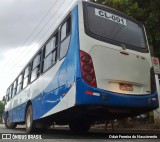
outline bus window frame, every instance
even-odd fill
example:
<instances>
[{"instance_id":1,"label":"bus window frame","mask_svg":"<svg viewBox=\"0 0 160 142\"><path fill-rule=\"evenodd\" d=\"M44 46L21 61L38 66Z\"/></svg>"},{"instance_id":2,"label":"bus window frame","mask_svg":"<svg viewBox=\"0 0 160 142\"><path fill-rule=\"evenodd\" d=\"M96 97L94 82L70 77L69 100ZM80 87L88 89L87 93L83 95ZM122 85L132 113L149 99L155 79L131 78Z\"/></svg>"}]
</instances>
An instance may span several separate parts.
<instances>
[{"instance_id":1,"label":"bus window frame","mask_svg":"<svg viewBox=\"0 0 160 142\"><path fill-rule=\"evenodd\" d=\"M68 54L68 50L70 46L70 42L72 33L72 15L70 12L67 17L66 15L66 17L60 25L59 30L59 42L58 55L59 61L60 61ZM61 30L63 26L67 21L70 17L70 22L71 20L70 25L70 30L69 34L67 34L66 35L65 39L64 37L62 41L61 40ZM70 38L69 41L68 48L66 54L61 58L60 59L60 54L61 44L69 37ZM65 29L68 30L68 25L67 27L66 25L67 29ZM66 33L68 32L66 30Z\"/></svg>"},{"instance_id":2,"label":"bus window frame","mask_svg":"<svg viewBox=\"0 0 160 142\"><path fill-rule=\"evenodd\" d=\"M42 49L42 58L41 65L42 63L41 68L41 74L42 72L41 76L42 75L48 71L50 69L57 63L58 59L58 54L59 40L59 31L57 28L55 31L50 37L44 45ZM56 36L57 33L57 45L55 45L56 47L48 54L47 55L45 58L45 52L46 46L49 41ZM49 68L44 71L43 70L44 64L44 60L52 53L53 55L53 52L57 52L55 54L55 62L53 63L52 64Z\"/></svg>"},{"instance_id":3,"label":"bus window frame","mask_svg":"<svg viewBox=\"0 0 160 142\"><path fill-rule=\"evenodd\" d=\"M22 90L24 90L30 83L31 70L31 66L30 63L28 64L27 65L24 69L23 82ZM24 87L24 80L28 77L27 85ZM25 76L25 70L28 68L29 73L27 74L29 75Z\"/></svg>"},{"instance_id":4,"label":"bus window frame","mask_svg":"<svg viewBox=\"0 0 160 142\"><path fill-rule=\"evenodd\" d=\"M17 78L17 86L16 95L20 93L23 89L23 80L24 72L21 72ZM21 82L19 84L19 77L22 76L21 78ZM21 83L21 87L19 91L18 88L18 87ZM17 92L17 90L18 90L18 91Z\"/></svg>"},{"instance_id":5,"label":"bus window frame","mask_svg":"<svg viewBox=\"0 0 160 142\"><path fill-rule=\"evenodd\" d=\"M37 54L33 57L31 62L31 66L30 69L31 67L30 76L30 84L34 82L36 80L41 76L41 69L42 55L42 49L41 47ZM39 76L37 73L37 77L33 80L31 80L32 76L32 72L39 66L39 68L37 72L38 73L39 71ZM40 56L40 60L38 65L36 65L36 68L35 66L33 70L33 64L34 58L35 60L38 55Z\"/></svg>"},{"instance_id":6,"label":"bus window frame","mask_svg":"<svg viewBox=\"0 0 160 142\"><path fill-rule=\"evenodd\" d=\"M18 83L17 78L16 78L13 83L13 87L12 94L13 98L12 96L13 99L16 95L17 93L17 87ZM15 93L13 95L13 90L15 89ZM16 84L16 85L14 89L15 82Z\"/></svg>"}]
</instances>

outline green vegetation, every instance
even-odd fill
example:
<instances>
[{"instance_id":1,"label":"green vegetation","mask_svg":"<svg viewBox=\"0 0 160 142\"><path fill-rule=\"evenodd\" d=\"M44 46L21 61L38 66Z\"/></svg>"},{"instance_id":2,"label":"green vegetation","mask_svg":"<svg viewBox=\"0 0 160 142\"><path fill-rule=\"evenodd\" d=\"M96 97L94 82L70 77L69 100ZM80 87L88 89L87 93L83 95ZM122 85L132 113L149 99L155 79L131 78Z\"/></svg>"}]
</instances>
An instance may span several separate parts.
<instances>
[{"instance_id":1,"label":"green vegetation","mask_svg":"<svg viewBox=\"0 0 160 142\"><path fill-rule=\"evenodd\" d=\"M153 47L155 56L159 57L160 59L160 0L97 0L96 3L99 3L116 9L122 12L123 12L144 24L145 27L147 32L149 42ZM95 0L90 0L93 2L95 2Z\"/></svg>"},{"instance_id":2,"label":"green vegetation","mask_svg":"<svg viewBox=\"0 0 160 142\"><path fill-rule=\"evenodd\" d=\"M2 123L2 117L4 106L3 102L1 100L0 103L0 123Z\"/></svg>"},{"instance_id":3,"label":"green vegetation","mask_svg":"<svg viewBox=\"0 0 160 142\"><path fill-rule=\"evenodd\" d=\"M3 113L4 105L0 100L0 117Z\"/></svg>"}]
</instances>

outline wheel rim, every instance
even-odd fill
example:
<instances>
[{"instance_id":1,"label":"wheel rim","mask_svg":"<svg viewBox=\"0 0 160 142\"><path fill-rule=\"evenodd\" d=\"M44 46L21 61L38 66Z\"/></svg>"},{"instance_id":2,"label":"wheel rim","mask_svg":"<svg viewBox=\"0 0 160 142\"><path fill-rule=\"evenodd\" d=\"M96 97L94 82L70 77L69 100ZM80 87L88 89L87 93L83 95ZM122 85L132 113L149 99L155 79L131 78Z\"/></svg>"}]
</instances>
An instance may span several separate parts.
<instances>
[{"instance_id":1,"label":"wheel rim","mask_svg":"<svg viewBox=\"0 0 160 142\"><path fill-rule=\"evenodd\" d=\"M31 125L31 118L32 120L31 116L30 109L27 114L26 123L27 127L29 128Z\"/></svg>"}]
</instances>

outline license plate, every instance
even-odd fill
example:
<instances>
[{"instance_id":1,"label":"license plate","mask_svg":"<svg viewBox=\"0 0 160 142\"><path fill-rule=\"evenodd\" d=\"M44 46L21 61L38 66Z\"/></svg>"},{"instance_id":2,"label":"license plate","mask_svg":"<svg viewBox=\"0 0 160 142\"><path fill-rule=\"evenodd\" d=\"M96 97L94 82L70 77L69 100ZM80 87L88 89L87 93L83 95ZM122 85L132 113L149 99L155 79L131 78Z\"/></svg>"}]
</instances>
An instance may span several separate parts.
<instances>
[{"instance_id":1,"label":"license plate","mask_svg":"<svg viewBox=\"0 0 160 142\"><path fill-rule=\"evenodd\" d=\"M127 91L133 91L133 86L131 84L123 83L119 83L120 90Z\"/></svg>"}]
</instances>

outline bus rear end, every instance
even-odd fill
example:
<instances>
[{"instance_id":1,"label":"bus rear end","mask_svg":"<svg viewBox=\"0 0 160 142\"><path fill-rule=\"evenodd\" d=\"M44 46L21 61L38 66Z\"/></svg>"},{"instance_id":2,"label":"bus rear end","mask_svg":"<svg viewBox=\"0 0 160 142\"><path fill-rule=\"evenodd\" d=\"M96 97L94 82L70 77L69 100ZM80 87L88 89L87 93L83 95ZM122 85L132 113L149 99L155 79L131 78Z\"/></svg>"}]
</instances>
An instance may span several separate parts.
<instances>
[{"instance_id":1,"label":"bus rear end","mask_svg":"<svg viewBox=\"0 0 160 142\"><path fill-rule=\"evenodd\" d=\"M114 116L119 117L123 117L131 115L135 115L149 111L158 108L158 97L156 92L155 83L154 73L151 60L151 56L149 50L144 28L142 24L122 13L116 10L106 7L101 6L96 4L86 2L82 2L79 6L79 26L80 48L79 58L80 66L80 78L77 78L77 88L76 105L82 107L85 112L93 118L106 118Z\"/></svg>"}]
</instances>

